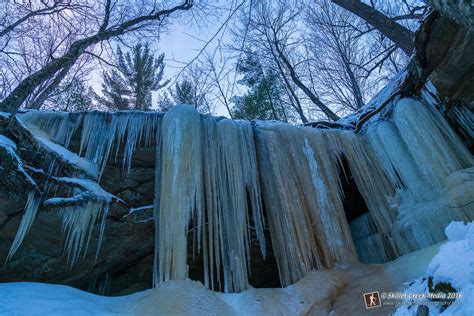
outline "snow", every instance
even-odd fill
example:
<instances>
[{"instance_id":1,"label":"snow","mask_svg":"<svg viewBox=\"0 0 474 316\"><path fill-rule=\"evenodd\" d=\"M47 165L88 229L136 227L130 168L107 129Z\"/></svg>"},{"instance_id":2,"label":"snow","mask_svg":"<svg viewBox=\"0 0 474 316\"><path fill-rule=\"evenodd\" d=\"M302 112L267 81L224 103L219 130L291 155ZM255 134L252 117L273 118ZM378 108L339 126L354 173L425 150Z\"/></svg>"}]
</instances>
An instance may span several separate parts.
<instances>
[{"instance_id":1,"label":"snow","mask_svg":"<svg viewBox=\"0 0 474 316\"><path fill-rule=\"evenodd\" d=\"M469 228L469 226L462 222L453 222L445 228L445 233L447 237L450 241L460 241L465 239Z\"/></svg>"},{"instance_id":2,"label":"snow","mask_svg":"<svg viewBox=\"0 0 474 316\"><path fill-rule=\"evenodd\" d=\"M8 146L16 150L16 144L9 138L3 135L0 135L0 145Z\"/></svg>"},{"instance_id":3,"label":"snow","mask_svg":"<svg viewBox=\"0 0 474 316\"><path fill-rule=\"evenodd\" d=\"M466 225L461 222L452 222L445 230L450 242L442 246L437 256L435 256L428 267L427 274L433 276L433 281L435 284L441 282L448 282L457 289L461 289L474 284L474 224L470 223ZM456 233L452 231L459 229Z\"/></svg>"},{"instance_id":4,"label":"snow","mask_svg":"<svg viewBox=\"0 0 474 316\"><path fill-rule=\"evenodd\" d=\"M439 251L431 261L424 275L416 280L407 288L406 293L428 293L427 278L432 276L434 285L440 282L448 283L455 288L460 296L457 300L444 311L440 310L440 305L430 304L426 299L419 302L421 304L425 303L429 307L430 315L474 315L474 281L474 223L452 222L447 226L445 231L449 241L440 247ZM416 309L403 306L397 309L395 315L416 315Z\"/></svg>"},{"instance_id":5,"label":"snow","mask_svg":"<svg viewBox=\"0 0 474 316\"><path fill-rule=\"evenodd\" d=\"M70 151L64 147L53 142L46 133L39 129L33 126L29 126L28 128L32 133L41 146L45 146L44 147L58 155L60 159L61 159L71 166L72 166L81 171L88 177L92 179L97 179L98 177L97 167L90 162L74 153Z\"/></svg>"},{"instance_id":6,"label":"snow","mask_svg":"<svg viewBox=\"0 0 474 316\"><path fill-rule=\"evenodd\" d=\"M366 310L360 295L367 287L371 288L378 282L395 286L426 269L429 261L436 251L437 246L407 255L383 266L361 265L338 267L331 270L309 271L300 281L285 288L250 288L239 293L221 293L208 290L199 282L189 280L171 281L159 284L156 288L121 297L103 297L84 292L67 286L35 283L0 283L0 314L5 316L18 315L127 315L135 316L150 315L298 315L302 314L331 315L344 315L365 314Z\"/></svg>"},{"instance_id":7,"label":"snow","mask_svg":"<svg viewBox=\"0 0 474 316\"><path fill-rule=\"evenodd\" d=\"M136 212L138 212L146 210L153 209L154 207L154 205L145 205L147 206L143 206L136 208L130 208L128 214L124 215L127 216L128 216Z\"/></svg>"},{"instance_id":8,"label":"snow","mask_svg":"<svg viewBox=\"0 0 474 316\"><path fill-rule=\"evenodd\" d=\"M17 283L4 283L0 284L0 314L7 316L59 315L69 315L73 316L92 315L113 315L122 314L128 301L139 298L144 295L141 293L126 297L103 297L91 294L68 286L25 282Z\"/></svg>"}]
</instances>

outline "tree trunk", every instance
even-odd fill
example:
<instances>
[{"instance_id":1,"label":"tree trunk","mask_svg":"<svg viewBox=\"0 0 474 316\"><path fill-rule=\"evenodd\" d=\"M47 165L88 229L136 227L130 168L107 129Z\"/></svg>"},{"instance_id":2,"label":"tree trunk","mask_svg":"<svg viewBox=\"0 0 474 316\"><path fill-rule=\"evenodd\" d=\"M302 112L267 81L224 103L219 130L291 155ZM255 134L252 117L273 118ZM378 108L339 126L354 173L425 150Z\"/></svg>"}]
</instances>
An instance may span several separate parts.
<instances>
[{"instance_id":1,"label":"tree trunk","mask_svg":"<svg viewBox=\"0 0 474 316\"><path fill-rule=\"evenodd\" d=\"M64 55L59 58L55 59L36 72L30 75L20 82L17 86L0 104L0 111L15 113L20 107L30 94L32 94L38 86L50 79L59 71L65 68L71 68L77 60L85 51L90 46L123 34L133 27L138 27L142 23L161 19L168 16L176 11L181 11L189 10L192 6L192 1L186 0L181 4L169 9L165 9L146 16L140 16L124 22L115 27L105 30L101 27L98 33L89 37L78 40L73 43ZM108 15L111 12L107 12L104 20L108 20ZM54 90L55 86L50 85L50 89ZM56 86L60 83L59 79Z\"/></svg>"},{"instance_id":2,"label":"tree trunk","mask_svg":"<svg viewBox=\"0 0 474 316\"><path fill-rule=\"evenodd\" d=\"M335 4L355 14L377 29L378 30L392 41L405 52L406 55L411 56L414 50L414 33L410 30L394 21L379 11L368 5L358 0L330 0Z\"/></svg>"},{"instance_id":3,"label":"tree trunk","mask_svg":"<svg viewBox=\"0 0 474 316\"><path fill-rule=\"evenodd\" d=\"M40 109L43 104L48 98L55 89L64 78L65 77L72 66L73 65L68 65L70 66L65 67L60 71L49 85L41 92L39 96L34 99L27 107L30 109Z\"/></svg>"}]
</instances>

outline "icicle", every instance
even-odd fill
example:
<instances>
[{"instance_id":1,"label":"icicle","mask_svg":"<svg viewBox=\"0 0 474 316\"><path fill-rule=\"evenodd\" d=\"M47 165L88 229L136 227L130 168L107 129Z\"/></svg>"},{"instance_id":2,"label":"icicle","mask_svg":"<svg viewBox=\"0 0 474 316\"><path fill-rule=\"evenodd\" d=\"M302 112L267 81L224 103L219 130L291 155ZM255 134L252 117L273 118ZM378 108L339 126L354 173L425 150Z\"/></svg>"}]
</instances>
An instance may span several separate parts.
<instances>
[{"instance_id":1,"label":"icicle","mask_svg":"<svg viewBox=\"0 0 474 316\"><path fill-rule=\"evenodd\" d=\"M220 266L221 260L220 255L219 228L220 217L219 213L220 209L219 190L220 184L218 181L221 171L219 154L220 150L219 145L219 137L217 129L217 124L216 119L210 116L206 116L203 120L203 158L205 162L209 167L204 168L204 180L206 205L204 219L207 224L203 232L203 249L204 273L205 287L215 289L214 271L216 275L219 287L221 286L220 281Z\"/></svg>"},{"instance_id":2,"label":"icicle","mask_svg":"<svg viewBox=\"0 0 474 316\"><path fill-rule=\"evenodd\" d=\"M161 117L162 113L132 111L108 113L92 112L79 112L75 113L44 111L29 111L21 115L21 119L28 127L35 127L47 132L53 141L67 148L74 134L81 125L82 127L80 142L79 155L83 155L87 159L95 164L99 172L99 180L102 175L110 154L112 147L116 146L115 159L123 145L123 155L122 164L124 169L130 172L132 157L137 147L142 143L146 146L150 146L153 142L157 125L157 118Z\"/></svg>"},{"instance_id":3,"label":"icicle","mask_svg":"<svg viewBox=\"0 0 474 316\"><path fill-rule=\"evenodd\" d=\"M28 196L23 215L18 229L16 235L6 259L6 263L13 256L20 246L31 227L33 223L35 218L41 201L41 197L37 195L36 191L31 191Z\"/></svg>"},{"instance_id":4,"label":"icicle","mask_svg":"<svg viewBox=\"0 0 474 316\"><path fill-rule=\"evenodd\" d=\"M105 232L106 221L109 211L109 203L107 202L103 209L101 222L100 226L100 230L98 243L97 248L95 259L97 261L100 251L104 236Z\"/></svg>"},{"instance_id":5,"label":"icicle","mask_svg":"<svg viewBox=\"0 0 474 316\"><path fill-rule=\"evenodd\" d=\"M354 247L342 206L342 194L336 165L333 161L337 159L337 155L332 155L322 133L316 130L293 127L283 124L274 124L265 126L257 126L256 135L262 191L267 211L273 248L277 259L281 282L284 287L297 281L308 271L314 268L330 267L337 263L349 263L357 260ZM323 155L319 159L316 150Z\"/></svg>"},{"instance_id":6,"label":"icicle","mask_svg":"<svg viewBox=\"0 0 474 316\"><path fill-rule=\"evenodd\" d=\"M155 194L153 206L153 215L155 227L155 234L154 238L155 244L154 252L153 271L153 287L156 287L160 282L158 270L159 268L158 264L159 260L160 238L160 224L159 217L161 189L161 175L162 161L161 157L162 147L162 133L161 129L162 123L162 118L159 116L156 131L156 149L155 172L155 189L154 194Z\"/></svg>"},{"instance_id":7,"label":"icicle","mask_svg":"<svg viewBox=\"0 0 474 316\"><path fill-rule=\"evenodd\" d=\"M85 257L92 234L93 228L103 209L103 205L101 202L89 201L84 208L80 207L68 208L62 210L63 215L62 217L63 225L62 229L65 236L65 249L68 255L67 257L70 265L73 266L79 257L81 252L83 252ZM99 243L97 253L98 253L100 246L101 238L99 238ZM105 230L105 221L102 226ZM107 205L105 211L108 211Z\"/></svg>"},{"instance_id":8,"label":"icicle","mask_svg":"<svg viewBox=\"0 0 474 316\"><path fill-rule=\"evenodd\" d=\"M158 250L155 256L155 283L186 277L186 245L187 227L191 222L197 241L197 251L203 251L205 285L214 289L216 281L220 284L220 269L224 275L224 292L237 292L248 288L248 274L250 270L250 251L249 212L252 211L254 224L263 254L265 250L265 242L263 232L263 216L252 127L249 122L238 122L226 119L218 121L209 115L201 119L190 107L179 106L165 115L162 126L162 134L157 150L157 162L156 181L155 214L159 223L156 230Z\"/></svg>"},{"instance_id":9,"label":"icicle","mask_svg":"<svg viewBox=\"0 0 474 316\"><path fill-rule=\"evenodd\" d=\"M200 116L192 106L175 106L164 116L162 126L161 159L161 174L160 197L158 218L159 222L158 277L159 282L170 280L181 280L187 278L187 234L189 222L196 212L199 216L203 209L199 209L197 201L203 201L202 171L201 125Z\"/></svg>"},{"instance_id":10,"label":"icicle","mask_svg":"<svg viewBox=\"0 0 474 316\"><path fill-rule=\"evenodd\" d=\"M233 121L224 119L217 123L220 149L220 160L221 166L218 182L219 198L221 202L219 218L220 236L224 277L224 290L227 292L239 292L247 288L248 282L248 275L249 243L248 220L247 216L248 212L245 186L245 172L244 157L242 157L244 148L240 144L243 140L239 124Z\"/></svg>"},{"instance_id":11,"label":"icicle","mask_svg":"<svg viewBox=\"0 0 474 316\"><path fill-rule=\"evenodd\" d=\"M392 210L388 202L388 198L394 196L396 188L385 170L381 161L366 138L361 135L357 135L350 131L328 131L326 134L331 145L336 154L345 157L355 182L368 207L370 212L379 232L388 235L396 215Z\"/></svg>"},{"instance_id":12,"label":"icicle","mask_svg":"<svg viewBox=\"0 0 474 316\"><path fill-rule=\"evenodd\" d=\"M428 106L418 101L411 99L402 99L397 104L394 111L394 122L400 133L412 156L417 158L413 160L421 172L422 176L433 185L440 188L444 186L444 181L449 174L457 170L466 168L473 165L473 159L471 155L445 120L440 113L436 112Z\"/></svg>"},{"instance_id":13,"label":"icicle","mask_svg":"<svg viewBox=\"0 0 474 316\"><path fill-rule=\"evenodd\" d=\"M56 144L57 143L68 149L71 140L74 134L82 123L83 113L74 113L50 111L39 111L31 110L18 116L22 122L28 126L35 125L49 134Z\"/></svg>"},{"instance_id":14,"label":"icicle","mask_svg":"<svg viewBox=\"0 0 474 316\"><path fill-rule=\"evenodd\" d=\"M474 138L474 113L471 109L466 106L462 105L453 105L451 109L448 111L447 115L453 119L460 126L461 130L467 139L471 139L471 143Z\"/></svg>"}]
</instances>

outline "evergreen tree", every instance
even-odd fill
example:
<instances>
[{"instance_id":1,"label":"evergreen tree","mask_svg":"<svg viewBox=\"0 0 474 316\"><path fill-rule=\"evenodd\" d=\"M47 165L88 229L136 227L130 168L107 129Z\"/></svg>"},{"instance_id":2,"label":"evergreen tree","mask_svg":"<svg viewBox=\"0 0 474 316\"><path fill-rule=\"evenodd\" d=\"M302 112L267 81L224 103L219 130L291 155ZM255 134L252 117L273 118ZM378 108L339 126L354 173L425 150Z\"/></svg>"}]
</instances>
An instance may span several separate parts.
<instances>
[{"instance_id":1,"label":"evergreen tree","mask_svg":"<svg viewBox=\"0 0 474 316\"><path fill-rule=\"evenodd\" d=\"M189 79L185 78L180 82L176 82L174 89L170 89L170 93L173 99L176 104L188 104L194 106L199 112L206 113L210 113L210 107L205 94L200 92L195 84Z\"/></svg>"},{"instance_id":2,"label":"evergreen tree","mask_svg":"<svg viewBox=\"0 0 474 316\"><path fill-rule=\"evenodd\" d=\"M167 112L171 107L175 105L175 103L170 96L170 94L166 91L165 90L162 94L158 95L157 106L158 104L158 110L162 112Z\"/></svg>"},{"instance_id":3,"label":"evergreen tree","mask_svg":"<svg viewBox=\"0 0 474 316\"><path fill-rule=\"evenodd\" d=\"M89 110L93 108L93 96L94 94L92 88L87 86L84 80L76 78L69 82L61 83L55 90L52 96L48 101L52 108L57 109L64 111L78 111Z\"/></svg>"},{"instance_id":4,"label":"evergreen tree","mask_svg":"<svg viewBox=\"0 0 474 316\"><path fill-rule=\"evenodd\" d=\"M117 49L117 69L113 69L109 72L104 72L102 90L104 97L100 97L99 101L109 108L115 110L125 110L129 109L144 110L150 110L152 105L152 97L151 92L159 90L168 84L169 80L163 81L164 69L165 65L163 52L156 59L151 52L148 45L136 44L131 52L123 53L119 46Z\"/></svg>"},{"instance_id":5,"label":"evergreen tree","mask_svg":"<svg viewBox=\"0 0 474 316\"><path fill-rule=\"evenodd\" d=\"M278 85L278 78L276 74L270 71L265 73L261 64L252 54L247 53L244 59L239 60L237 64L236 71L244 76L239 83L248 87L248 91L242 96L233 96L232 101L234 104L233 111L235 119L246 119L250 120L254 119L267 120L275 119L276 120L287 121L285 108L281 104L280 92Z\"/></svg>"}]
</instances>

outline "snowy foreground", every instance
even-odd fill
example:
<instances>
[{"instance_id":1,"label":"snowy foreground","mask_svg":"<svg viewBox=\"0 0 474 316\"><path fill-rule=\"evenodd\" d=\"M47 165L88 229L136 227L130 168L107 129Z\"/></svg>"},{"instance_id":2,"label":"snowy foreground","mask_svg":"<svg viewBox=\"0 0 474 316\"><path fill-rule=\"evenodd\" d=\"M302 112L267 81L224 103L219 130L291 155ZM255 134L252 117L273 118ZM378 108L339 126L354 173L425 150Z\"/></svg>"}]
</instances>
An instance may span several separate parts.
<instances>
[{"instance_id":1,"label":"snowy foreground","mask_svg":"<svg viewBox=\"0 0 474 316\"><path fill-rule=\"evenodd\" d=\"M448 240L445 244L432 246L403 256L392 262L382 265L362 265L339 267L325 271L312 271L296 284L282 289L252 289L236 294L225 294L209 291L197 281L176 281L163 283L158 288L122 297L105 297L95 295L66 286L35 283L12 283L0 284L0 315L155 315L159 314L188 315L198 314L203 315L255 315L296 314L306 312L328 314L333 311L331 315L362 314L369 312L376 314L389 314L394 312L393 307L384 306L366 311L360 294L369 290L390 291L405 291L409 293L428 293L425 277L432 276L434 283L449 282L463 297L441 313L445 315L474 315L474 244L474 224L465 224L453 221L446 229ZM403 306L396 309L396 315L416 315L417 305L410 308ZM439 314L439 306L431 305L425 301L426 305L430 305L430 315Z\"/></svg>"}]
</instances>

